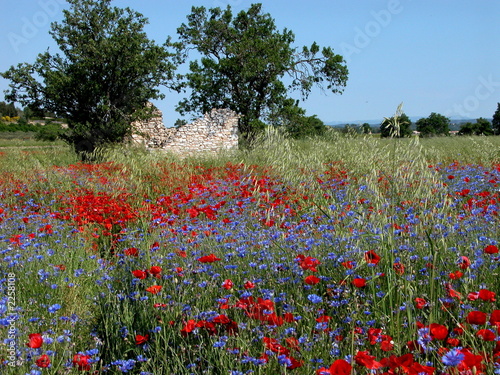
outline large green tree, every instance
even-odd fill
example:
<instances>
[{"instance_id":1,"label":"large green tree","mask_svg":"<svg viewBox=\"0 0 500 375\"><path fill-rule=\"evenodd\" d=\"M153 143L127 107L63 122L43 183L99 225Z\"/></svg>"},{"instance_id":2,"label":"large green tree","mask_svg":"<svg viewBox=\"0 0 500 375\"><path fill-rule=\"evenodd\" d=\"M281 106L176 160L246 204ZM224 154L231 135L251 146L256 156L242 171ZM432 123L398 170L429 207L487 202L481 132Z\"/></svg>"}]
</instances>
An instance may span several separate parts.
<instances>
[{"instance_id":1,"label":"large green tree","mask_svg":"<svg viewBox=\"0 0 500 375\"><path fill-rule=\"evenodd\" d=\"M68 121L69 131L64 137L84 159L99 146L122 141L130 133L132 122L142 116L148 116L145 106L148 100L162 97L158 89L159 85L167 85L173 77L174 65L170 59L171 55L168 51L168 41L160 46L149 40L143 29L148 20L139 13L127 8L111 7L111 0L67 0L70 5L69 10L65 10L62 23L52 23L50 33L62 53L52 54L48 51L39 55L33 64L23 63L12 67L1 75L11 81L10 90L6 91L6 100L19 102L34 109L52 112Z\"/></svg>"},{"instance_id":2,"label":"large green tree","mask_svg":"<svg viewBox=\"0 0 500 375\"><path fill-rule=\"evenodd\" d=\"M483 118L476 119L476 123L468 122L460 126L460 130L458 134L461 135L492 135L493 131L491 127L491 123L487 120Z\"/></svg>"},{"instance_id":3,"label":"large green tree","mask_svg":"<svg viewBox=\"0 0 500 375\"><path fill-rule=\"evenodd\" d=\"M437 113L432 112L427 118L423 118L419 119L416 123L416 130L421 133L419 134L424 137L438 135L449 135L449 128L450 122L449 118Z\"/></svg>"},{"instance_id":4,"label":"large green tree","mask_svg":"<svg viewBox=\"0 0 500 375\"><path fill-rule=\"evenodd\" d=\"M342 56L335 54L330 47L320 48L315 42L309 47L298 48L293 46L295 35L289 30L278 31L274 20L268 13L262 13L262 4L252 4L248 10L233 15L230 5L224 10L217 8L193 7L192 12L187 18L188 22L178 28L180 49L185 52L195 48L201 56L200 61L191 61L188 72L184 77L184 86L190 89L190 96L179 103L177 110L181 113L202 113L218 107L230 108L243 116L240 121L239 129L243 138L250 139L257 129L261 128L266 115L273 107L286 106L288 90L299 90L305 99L315 85L334 93L341 93L347 81L348 71Z\"/></svg>"},{"instance_id":5,"label":"large green tree","mask_svg":"<svg viewBox=\"0 0 500 375\"><path fill-rule=\"evenodd\" d=\"M411 126L412 122L408 116L404 112L402 114L388 118L385 118L380 125L380 129L381 137L385 138L388 137L400 138L404 137L408 137L412 135Z\"/></svg>"},{"instance_id":6,"label":"large green tree","mask_svg":"<svg viewBox=\"0 0 500 375\"><path fill-rule=\"evenodd\" d=\"M497 108L493 116L491 124L495 135L500 135L500 103L497 103Z\"/></svg>"}]
</instances>

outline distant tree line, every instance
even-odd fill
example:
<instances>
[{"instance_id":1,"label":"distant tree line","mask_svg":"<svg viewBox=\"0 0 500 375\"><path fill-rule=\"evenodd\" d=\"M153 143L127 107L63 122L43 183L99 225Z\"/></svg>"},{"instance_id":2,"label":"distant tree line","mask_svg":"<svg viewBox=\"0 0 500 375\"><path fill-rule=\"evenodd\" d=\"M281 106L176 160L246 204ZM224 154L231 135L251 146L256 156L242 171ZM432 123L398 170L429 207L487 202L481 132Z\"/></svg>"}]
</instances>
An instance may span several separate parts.
<instances>
[{"instance_id":1,"label":"distant tree line","mask_svg":"<svg viewBox=\"0 0 500 375\"><path fill-rule=\"evenodd\" d=\"M415 127L417 134L421 137L427 137L449 135L450 131L451 120L443 115L433 112L426 118L422 118L415 122ZM477 119L475 123L469 122L461 125L457 135L500 135L500 103L497 103L497 108L493 116L491 124L487 119L481 118ZM411 131L412 122L405 113L400 116L398 130L394 126L394 117L387 118L381 123L380 128L381 137L408 137L412 135L412 129Z\"/></svg>"}]
</instances>

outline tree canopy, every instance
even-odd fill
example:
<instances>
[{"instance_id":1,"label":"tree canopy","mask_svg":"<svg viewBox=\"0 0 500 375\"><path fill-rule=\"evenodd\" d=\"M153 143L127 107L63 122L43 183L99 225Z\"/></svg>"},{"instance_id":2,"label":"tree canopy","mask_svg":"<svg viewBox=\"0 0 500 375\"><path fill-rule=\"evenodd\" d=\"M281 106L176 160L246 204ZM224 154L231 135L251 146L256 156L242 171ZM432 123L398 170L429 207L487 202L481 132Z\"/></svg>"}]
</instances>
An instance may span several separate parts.
<instances>
[{"instance_id":1,"label":"tree canopy","mask_svg":"<svg viewBox=\"0 0 500 375\"><path fill-rule=\"evenodd\" d=\"M315 42L309 47L298 48L293 46L296 36L289 30L278 31L274 21L268 13L262 13L262 4L252 4L247 11L242 11L235 16L229 6L224 10L217 8L194 7L186 22L178 28L179 48L187 59L189 49L195 49L201 56L200 60L192 61L189 66L189 72L183 78L183 87L191 89L189 97L180 102L177 109L181 114L190 113L200 114L218 107L229 108L243 115L239 127L241 135L248 139L263 125L263 121L273 108L287 107L288 94L289 90L299 90L305 100L314 85L337 94L341 93L347 81L348 71L342 56L335 54L330 47L320 48Z\"/></svg>"},{"instance_id":2,"label":"tree canopy","mask_svg":"<svg viewBox=\"0 0 500 375\"><path fill-rule=\"evenodd\" d=\"M162 47L148 39L143 29L148 20L139 13L127 8L111 7L111 0L67 0L71 9L65 10L63 22L52 24L50 33L60 49L61 54L41 53L33 64L21 63L0 74L10 81L10 90L6 92L6 99L34 109L55 113L59 117L67 119L69 130L64 139L84 157L100 146L121 141L130 134L131 122L147 114L144 107L148 100L162 97L158 89L159 85L167 85L173 77L174 65L171 61L172 54L168 52L168 40Z\"/></svg>"},{"instance_id":3,"label":"tree canopy","mask_svg":"<svg viewBox=\"0 0 500 375\"><path fill-rule=\"evenodd\" d=\"M493 131L491 127L491 123L487 120L483 118L478 118L475 123L470 122L464 123L466 124L461 125L460 130L458 134L461 135L492 135Z\"/></svg>"},{"instance_id":4,"label":"tree canopy","mask_svg":"<svg viewBox=\"0 0 500 375\"><path fill-rule=\"evenodd\" d=\"M419 119L416 123L416 130L424 137L428 136L441 135L449 135L449 128L450 122L449 118L437 113L432 112L427 118L423 118Z\"/></svg>"},{"instance_id":5,"label":"tree canopy","mask_svg":"<svg viewBox=\"0 0 500 375\"><path fill-rule=\"evenodd\" d=\"M389 118L385 118L382 122L380 126L381 137L384 138L391 137L398 138L407 137L411 136L412 132L410 127L412 123L408 116L404 112L398 116L394 116Z\"/></svg>"},{"instance_id":6,"label":"tree canopy","mask_svg":"<svg viewBox=\"0 0 500 375\"><path fill-rule=\"evenodd\" d=\"M493 116L491 125L495 135L500 135L500 103L497 103L497 108Z\"/></svg>"}]
</instances>

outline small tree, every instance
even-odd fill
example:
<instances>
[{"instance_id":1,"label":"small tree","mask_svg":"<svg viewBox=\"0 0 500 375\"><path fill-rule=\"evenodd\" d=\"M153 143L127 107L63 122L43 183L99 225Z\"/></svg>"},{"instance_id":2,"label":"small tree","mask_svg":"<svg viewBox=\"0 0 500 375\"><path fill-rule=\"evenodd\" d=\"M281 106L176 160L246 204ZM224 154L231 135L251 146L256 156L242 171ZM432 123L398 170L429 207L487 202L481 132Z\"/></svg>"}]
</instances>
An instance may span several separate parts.
<instances>
[{"instance_id":1,"label":"small tree","mask_svg":"<svg viewBox=\"0 0 500 375\"><path fill-rule=\"evenodd\" d=\"M371 126L367 123L363 123L361 129L362 127L362 133L365 134L372 134L372 130Z\"/></svg>"},{"instance_id":2,"label":"small tree","mask_svg":"<svg viewBox=\"0 0 500 375\"><path fill-rule=\"evenodd\" d=\"M423 118L419 119L416 123L416 129L420 134L422 136L449 135L449 131L450 119L442 115L433 112L427 118Z\"/></svg>"},{"instance_id":3,"label":"small tree","mask_svg":"<svg viewBox=\"0 0 500 375\"><path fill-rule=\"evenodd\" d=\"M299 50L293 46L295 35L289 30L278 31L271 16L262 12L262 4L252 4L249 9L234 16L229 5L225 10L215 8L193 7L186 24L182 24L178 30L182 52L194 48L202 55L201 59L190 63L190 72L184 76L184 86L191 89L190 97L180 102L177 109L182 114L189 112L202 113L218 107L230 108L243 116L240 120L239 127L240 134L248 140L263 126L264 116L275 106L286 106L288 90L299 89L305 99L315 84L335 93L341 93L347 81L348 72L342 56L335 54L330 47L321 48L315 43ZM290 77L291 84L287 87L284 82L284 76Z\"/></svg>"},{"instance_id":4,"label":"small tree","mask_svg":"<svg viewBox=\"0 0 500 375\"><path fill-rule=\"evenodd\" d=\"M476 123L467 122L460 127L459 135L489 135L493 134L493 129L492 131L491 125L489 121L483 118L476 119Z\"/></svg>"},{"instance_id":5,"label":"small tree","mask_svg":"<svg viewBox=\"0 0 500 375\"><path fill-rule=\"evenodd\" d=\"M399 138L411 136L412 132L410 127L412 123L408 116L404 113L401 113L398 117L394 116L389 118L385 118L382 122L380 126L380 132L382 138L391 137Z\"/></svg>"},{"instance_id":6,"label":"small tree","mask_svg":"<svg viewBox=\"0 0 500 375\"><path fill-rule=\"evenodd\" d=\"M170 62L166 44L161 47L149 40L143 30L147 20L141 14L126 8L110 7L111 0L68 0L71 9L64 11L63 23L52 23L50 32L63 54L40 53L34 64L19 64L0 75L11 81L10 90L6 92L6 98L11 101L17 101L31 108L55 113L58 117L67 119L69 130L64 139L84 158L100 146L122 141L131 133L131 121L152 115L145 105L148 100L162 97L157 89L158 85L165 85L173 76L174 65Z\"/></svg>"},{"instance_id":7,"label":"small tree","mask_svg":"<svg viewBox=\"0 0 500 375\"><path fill-rule=\"evenodd\" d=\"M494 134L499 135L500 135L500 103L497 103L497 108L493 116L492 123L491 123Z\"/></svg>"}]
</instances>

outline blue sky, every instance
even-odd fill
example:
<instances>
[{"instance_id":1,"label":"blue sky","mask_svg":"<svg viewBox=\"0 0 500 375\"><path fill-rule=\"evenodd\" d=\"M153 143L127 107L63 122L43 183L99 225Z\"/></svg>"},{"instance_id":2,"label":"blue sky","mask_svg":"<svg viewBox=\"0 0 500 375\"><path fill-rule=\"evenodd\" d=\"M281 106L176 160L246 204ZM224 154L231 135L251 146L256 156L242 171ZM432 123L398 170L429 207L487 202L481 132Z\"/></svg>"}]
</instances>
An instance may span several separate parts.
<instances>
[{"instance_id":1,"label":"blue sky","mask_svg":"<svg viewBox=\"0 0 500 375\"><path fill-rule=\"evenodd\" d=\"M433 111L453 118L462 117L473 118L484 117L491 118L500 99L500 1L494 0L296 0L262 0L264 11L270 13L279 29L288 28L296 34L295 46L302 47L315 41L321 46L331 46L335 52L344 56L349 70L349 79L343 94L325 94L315 88L306 101L301 103L309 115L316 115L325 122L375 120L392 115L400 103L404 103L404 112L409 116L426 117ZM19 0L3 2L0 29L0 72L20 62L33 62L38 54L49 48L51 52L56 52L56 46L48 32L52 21L60 21L66 4L64 0ZM162 44L169 35L176 39L176 30L186 19L192 6L221 7L231 6L235 12L246 9L255 1L239 0L175 0L115 0L112 4L122 7L128 6L150 19L146 30L149 37ZM165 90L166 100L154 103L163 111L165 124L170 127L180 115L175 110L176 104L183 98L182 94L172 93ZM0 77L0 101L9 82Z\"/></svg>"}]
</instances>

